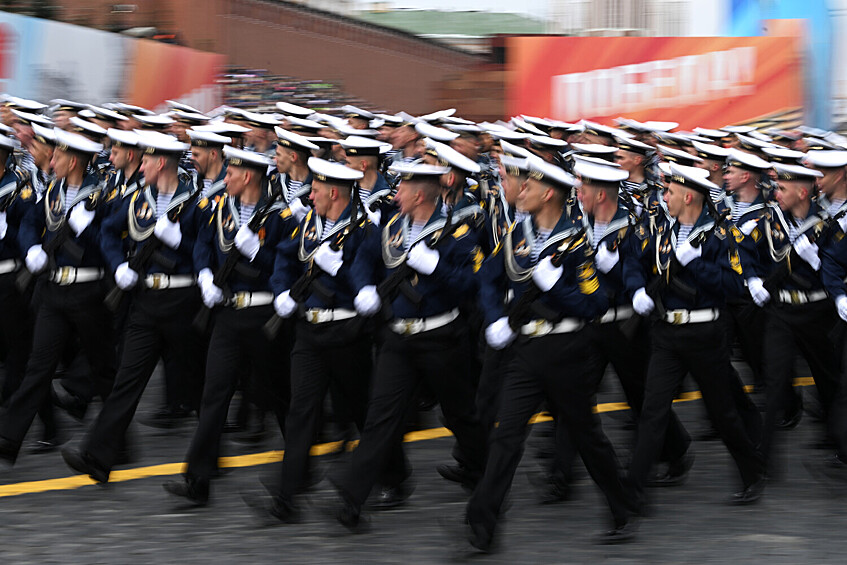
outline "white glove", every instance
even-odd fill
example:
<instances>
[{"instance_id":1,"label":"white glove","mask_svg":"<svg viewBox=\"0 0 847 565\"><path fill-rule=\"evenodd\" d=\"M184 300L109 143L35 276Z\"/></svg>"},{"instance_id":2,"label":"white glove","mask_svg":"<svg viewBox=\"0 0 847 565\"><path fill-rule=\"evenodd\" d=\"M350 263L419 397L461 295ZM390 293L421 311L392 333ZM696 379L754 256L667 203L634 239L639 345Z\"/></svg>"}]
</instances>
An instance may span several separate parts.
<instances>
[{"instance_id":1,"label":"white glove","mask_svg":"<svg viewBox=\"0 0 847 565\"><path fill-rule=\"evenodd\" d=\"M764 288L762 279L756 277L747 278L747 286L750 294L757 306L762 307L769 301L771 297L768 291Z\"/></svg>"},{"instance_id":2,"label":"white glove","mask_svg":"<svg viewBox=\"0 0 847 565\"><path fill-rule=\"evenodd\" d=\"M702 249L700 246L694 247L688 242L686 242L676 248L676 256L680 264L684 267L688 265L693 260L701 256L702 254Z\"/></svg>"},{"instance_id":3,"label":"white glove","mask_svg":"<svg viewBox=\"0 0 847 565\"><path fill-rule=\"evenodd\" d=\"M847 296L842 295L837 298L835 302L837 310L839 316L842 320L847 321Z\"/></svg>"},{"instance_id":4,"label":"white glove","mask_svg":"<svg viewBox=\"0 0 847 565\"><path fill-rule=\"evenodd\" d=\"M431 275L435 270L440 259L440 255L438 251L429 247L424 242L419 242L410 249L407 258L407 262L410 267L419 273L426 275Z\"/></svg>"},{"instance_id":5,"label":"white glove","mask_svg":"<svg viewBox=\"0 0 847 565\"><path fill-rule=\"evenodd\" d=\"M838 219L838 224L841 229L841 231L847 233L847 215L845 215Z\"/></svg>"},{"instance_id":6,"label":"white glove","mask_svg":"<svg viewBox=\"0 0 847 565\"><path fill-rule=\"evenodd\" d=\"M297 304L290 296L290 291L287 290L276 297L274 301L274 307L277 314L283 318L288 318L297 310Z\"/></svg>"},{"instance_id":7,"label":"white glove","mask_svg":"<svg viewBox=\"0 0 847 565\"><path fill-rule=\"evenodd\" d=\"M372 285L367 285L360 290L354 300L354 305L357 312L363 316L371 316L378 312L382 304L381 298L377 292L376 286Z\"/></svg>"},{"instance_id":8,"label":"white glove","mask_svg":"<svg viewBox=\"0 0 847 565\"><path fill-rule=\"evenodd\" d=\"M171 222L167 216L163 216L155 223L154 234L164 244L172 249L176 249L180 244L182 237L180 226L178 222Z\"/></svg>"},{"instance_id":9,"label":"white glove","mask_svg":"<svg viewBox=\"0 0 847 565\"><path fill-rule=\"evenodd\" d=\"M613 252L609 251L607 244L604 241L599 247L594 258L595 265L602 273L607 274L619 262L619 252L616 248Z\"/></svg>"},{"instance_id":10,"label":"white glove","mask_svg":"<svg viewBox=\"0 0 847 565\"><path fill-rule=\"evenodd\" d=\"M7 232L8 227L7 220L7 216L5 211L0 212L0 240L4 239Z\"/></svg>"},{"instance_id":11,"label":"white glove","mask_svg":"<svg viewBox=\"0 0 847 565\"><path fill-rule=\"evenodd\" d=\"M370 222L376 226L380 226L381 216L381 210L377 209L378 210L373 211L366 207L366 212Z\"/></svg>"},{"instance_id":12,"label":"white glove","mask_svg":"<svg viewBox=\"0 0 847 565\"><path fill-rule=\"evenodd\" d=\"M653 299L647 294L645 288L642 287L636 290L633 296L633 308L640 316L646 316L651 313L655 306Z\"/></svg>"},{"instance_id":13,"label":"white glove","mask_svg":"<svg viewBox=\"0 0 847 565\"><path fill-rule=\"evenodd\" d=\"M204 268L198 273L197 280L198 284L201 288L209 282L213 281L214 276L212 272L209 268Z\"/></svg>"},{"instance_id":14,"label":"white glove","mask_svg":"<svg viewBox=\"0 0 847 565\"><path fill-rule=\"evenodd\" d=\"M36 274L42 271L46 267L48 260L48 255L43 251L41 243L29 248L25 260L27 268L31 273Z\"/></svg>"},{"instance_id":15,"label":"white glove","mask_svg":"<svg viewBox=\"0 0 847 565\"><path fill-rule=\"evenodd\" d=\"M314 256L314 262L325 272L331 276L335 277L343 264L342 250L332 250L330 242L325 241L318 248Z\"/></svg>"},{"instance_id":16,"label":"white glove","mask_svg":"<svg viewBox=\"0 0 847 565\"><path fill-rule=\"evenodd\" d=\"M305 217L308 212L310 208L302 203L300 198L294 198L289 204L289 208L293 216L298 223Z\"/></svg>"},{"instance_id":17,"label":"white glove","mask_svg":"<svg viewBox=\"0 0 847 565\"><path fill-rule=\"evenodd\" d=\"M746 222L740 227L740 231L746 236L749 236L756 227L759 221L755 219L751 219Z\"/></svg>"},{"instance_id":18,"label":"white glove","mask_svg":"<svg viewBox=\"0 0 847 565\"><path fill-rule=\"evenodd\" d=\"M214 284L213 277L208 269L202 270L209 273L205 276L203 271L197 279L200 281L201 294L203 302L207 308L212 308L223 301L223 292L221 288Z\"/></svg>"},{"instance_id":19,"label":"white glove","mask_svg":"<svg viewBox=\"0 0 847 565\"><path fill-rule=\"evenodd\" d=\"M236 248L246 257L251 261L253 261L258 253L261 246L258 234L254 232L246 225L242 225L237 232L234 241Z\"/></svg>"},{"instance_id":20,"label":"white glove","mask_svg":"<svg viewBox=\"0 0 847 565\"><path fill-rule=\"evenodd\" d=\"M134 287L138 281L139 276L137 272L130 268L127 262L122 262L117 268L115 272L114 278L117 285L121 290L128 290Z\"/></svg>"},{"instance_id":21,"label":"white glove","mask_svg":"<svg viewBox=\"0 0 847 565\"><path fill-rule=\"evenodd\" d=\"M794 247L800 257L805 261L816 271L820 270L821 262L818 255L819 248L816 243L811 243L807 236L804 235L798 238L794 243Z\"/></svg>"},{"instance_id":22,"label":"white glove","mask_svg":"<svg viewBox=\"0 0 847 565\"><path fill-rule=\"evenodd\" d=\"M91 224L95 216L95 211L86 209L84 202L79 202L72 209L68 219L69 224L74 233L78 236Z\"/></svg>"},{"instance_id":23,"label":"white glove","mask_svg":"<svg viewBox=\"0 0 847 565\"><path fill-rule=\"evenodd\" d=\"M486 340L489 346L497 350L503 349L511 343L518 336L508 324L508 317L502 317L491 324L486 328L485 333Z\"/></svg>"},{"instance_id":24,"label":"white glove","mask_svg":"<svg viewBox=\"0 0 847 565\"><path fill-rule=\"evenodd\" d=\"M542 291L546 292L553 288L556 283L561 277L563 273L563 266L554 267L552 264L551 256L547 256L538 263L532 273L532 278L534 282Z\"/></svg>"}]
</instances>

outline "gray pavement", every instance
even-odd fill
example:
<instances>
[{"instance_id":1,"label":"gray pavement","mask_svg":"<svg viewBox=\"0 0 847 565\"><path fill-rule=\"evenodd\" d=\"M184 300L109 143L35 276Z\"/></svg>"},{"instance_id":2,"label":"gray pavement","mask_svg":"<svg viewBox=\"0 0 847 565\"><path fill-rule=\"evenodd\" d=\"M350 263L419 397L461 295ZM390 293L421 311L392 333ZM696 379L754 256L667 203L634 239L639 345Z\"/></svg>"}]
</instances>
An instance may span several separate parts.
<instances>
[{"instance_id":1,"label":"gray pavement","mask_svg":"<svg viewBox=\"0 0 847 565\"><path fill-rule=\"evenodd\" d=\"M568 502L541 507L526 474L540 467L535 448L545 441L534 429L512 490L511 505L501 529L501 551L494 555L469 557L457 550L455 528L467 498L461 489L439 478L434 465L448 461L452 439L427 440L406 444L415 469L416 491L404 508L373 514L371 533L350 536L323 513L333 500L327 480L309 498L304 524L264 527L241 501L241 492L259 492L259 479L273 471L273 464L234 469L214 483L211 504L204 509L188 509L162 491L163 477L0 498L0 563L17 564L73 563L112 564L135 563L513 563L722 563L726 562L785 563L841 563L847 546L847 487L831 487L814 479L802 461L823 455L807 446L822 433L807 416L796 430L782 434L785 454L780 475L757 506L739 508L726 505L726 497L740 485L730 459L721 442L695 442L697 460L686 486L654 490L653 517L643 520L637 542L622 546L595 546L593 537L609 526L609 517L598 491L583 470ZM193 430L191 424L169 432L133 425L139 460L130 467L182 461ZM14 470L0 476L0 485L71 476L57 452L43 455L22 454ZM622 426L622 413L603 414L604 427L624 460L632 437ZM704 411L700 400L675 405L692 435L705 428ZM243 447L225 439L225 456L282 448L279 432L259 446ZM141 404L142 413L153 409L162 392L158 370ZM599 402L613 402L622 400L613 376L608 377ZM83 426L63 419L74 442ZM340 462L320 457L321 467L336 467ZM435 412L424 416L430 426L438 426ZM37 426L29 437L37 438Z\"/></svg>"}]
</instances>

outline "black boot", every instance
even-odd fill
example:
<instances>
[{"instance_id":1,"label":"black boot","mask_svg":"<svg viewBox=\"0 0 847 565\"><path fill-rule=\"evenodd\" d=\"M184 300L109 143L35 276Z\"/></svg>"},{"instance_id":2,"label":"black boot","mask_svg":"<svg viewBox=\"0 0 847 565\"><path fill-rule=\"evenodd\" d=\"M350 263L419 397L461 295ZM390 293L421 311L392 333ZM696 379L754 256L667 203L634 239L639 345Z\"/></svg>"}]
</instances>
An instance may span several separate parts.
<instances>
[{"instance_id":1,"label":"black boot","mask_svg":"<svg viewBox=\"0 0 847 565\"><path fill-rule=\"evenodd\" d=\"M179 481L169 481L163 484L163 488L170 494L183 498L198 506L205 506L208 502L210 488L208 480L186 479Z\"/></svg>"}]
</instances>

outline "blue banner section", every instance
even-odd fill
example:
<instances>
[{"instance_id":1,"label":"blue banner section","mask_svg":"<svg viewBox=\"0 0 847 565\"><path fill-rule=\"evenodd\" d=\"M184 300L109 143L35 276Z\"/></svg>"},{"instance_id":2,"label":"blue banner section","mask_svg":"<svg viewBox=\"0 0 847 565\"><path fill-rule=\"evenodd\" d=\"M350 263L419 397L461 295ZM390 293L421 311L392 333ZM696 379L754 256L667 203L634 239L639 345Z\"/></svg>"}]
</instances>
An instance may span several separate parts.
<instances>
[{"instance_id":1,"label":"blue banner section","mask_svg":"<svg viewBox=\"0 0 847 565\"><path fill-rule=\"evenodd\" d=\"M68 24L18 15L0 11L0 91L23 97L46 101L55 98L79 99L99 103L119 99L126 79L127 52L135 40L124 36Z\"/></svg>"},{"instance_id":2,"label":"blue banner section","mask_svg":"<svg viewBox=\"0 0 847 565\"><path fill-rule=\"evenodd\" d=\"M806 20L804 75L805 106L804 113L804 122L808 125L825 129L831 128L833 124L832 107L832 90L831 67L833 58L831 41L833 32L829 12L829 6L827 0L729 0L728 10L729 14L723 35L732 36L758 36L766 34L764 19L801 19Z\"/></svg>"}]
</instances>

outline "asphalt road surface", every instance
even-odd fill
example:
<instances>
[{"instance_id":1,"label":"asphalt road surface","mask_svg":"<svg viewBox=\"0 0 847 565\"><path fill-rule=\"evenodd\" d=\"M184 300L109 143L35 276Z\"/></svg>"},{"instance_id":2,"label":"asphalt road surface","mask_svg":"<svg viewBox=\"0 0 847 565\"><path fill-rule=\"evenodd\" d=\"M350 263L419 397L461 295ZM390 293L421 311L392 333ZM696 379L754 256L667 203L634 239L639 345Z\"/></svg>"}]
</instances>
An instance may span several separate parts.
<instances>
[{"instance_id":1,"label":"asphalt road surface","mask_svg":"<svg viewBox=\"0 0 847 565\"><path fill-rule=\"evenodd\" d=\"M611 524L598 490L582 470L567 502L541 506L528 477L544 463L537 455L546 442L542 423L535 424L510 497L510 508L500 530L499 552L492 555L469 555L462 551L455 528L467 498L460 488L439 478L434 466L450 460L451 439L440 428L435 410L423 415L424 431L408 437L407 451L415 470L416 491L403 508L372 514L370 533L350 535L325 514L335 499L328 481L323 481L308 498L303 524L266 526L242 503L242 492L261 492L261 478L273 473L283 445L278 429L259 444L244 446L224 437L226 474L214 483L209 507L193 509L166 495L160 484L178 474L193 431L193 421L168 432L133 424L136 461L113 472L114 483L100 487L68 470L58 452L36 455L23 453L12 470L0 475L0 564L84 563L89 564L160 563L191 564L198 563L602 563L843 563L847 547L847 488L818 481L805 463L825 454L809 447L821 434L821 425L806 415L797 429L780 435L783 446L780 471L757 506L733 507L725 501L740 483L725 447L718 441L696 441L696 463L685 486L653 490L652 516L642 521L637 542L620 546L595 545L593 538ZM625 462L632 434L624 428L627 413L615 404L623 399L611 373L598 400L607 432ZM705 411L694 393L675 406L693 436L705 429ZM157 371L142 401L138 414L150 413L162 398L161 371ZM83 425L61 416L65 436L73 445L96 411L96 405ZM344 456L320 455L317 460L322 469L339 469ZM29 439L38 439L36 424Z\"/></svg>"}]
</instances>

